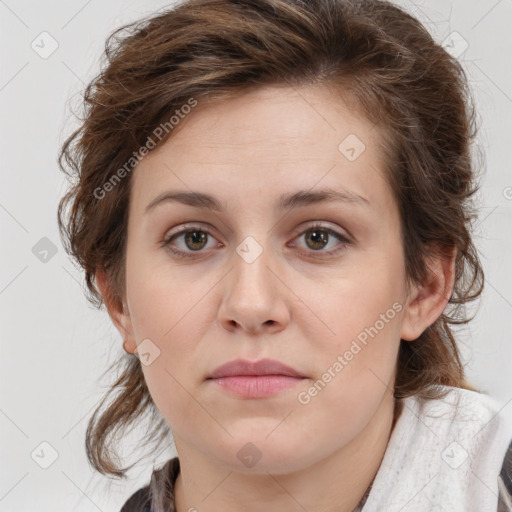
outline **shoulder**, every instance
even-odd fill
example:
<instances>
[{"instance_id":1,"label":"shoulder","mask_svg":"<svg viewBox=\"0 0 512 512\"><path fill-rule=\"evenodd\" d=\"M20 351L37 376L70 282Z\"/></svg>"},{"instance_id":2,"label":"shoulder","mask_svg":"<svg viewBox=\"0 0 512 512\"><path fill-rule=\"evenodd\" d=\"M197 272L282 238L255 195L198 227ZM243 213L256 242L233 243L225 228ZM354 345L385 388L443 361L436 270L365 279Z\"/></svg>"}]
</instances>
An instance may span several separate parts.
<instances>
[{"instance_id":1,"label":"shoulder","mask_svg":"<svg viewBox=\"0 0 512 512\"><path fill-rule=\"evenodd\" d=\"M498 478L499 499L497 512L512 512L512 442L511 442L505 455L500 474Z\"/></svg>"},{"instance_id":2,"label":"shoulder","mask_svg":"<svg viewBox=\"0 0 512 512\"><path fill-rule=\"evenodd\" d=\"M120 512L151 512L151 501L149 493L149 485L148 485L140 489L130 496L121 509Z\"/></svg>"},{"instance_id":3,"label":"shoulder","mask_svg":"<svg viewBox=\"0 0 512 512\"><path fill-rule=\"evenodd\" d=\"M432 436L432 441L442 442L456 441L456 448L464 455L485 459L492 459L493 467L501 467L512 438L512 416L505 411L505 406L496 399L485 393L481 392L447 386L441 386L442 396L438 398L428 399L412 396L405 399L405 403L409 406L412 422L417 424L419 434Z\"/></svg>"},{"instance_id":4,"label":"shoulder","mask_svg":"<svg viewBox=\"0 0 512 512\"><path fill-rule=\"evenodd\" d=\"M163 507L170 512L175 512L174 507L174 485L180 471L179 457L173 457L166 462L162 467L154 470L151 476L150 483L138 490L130 496L119 512L151 512L154 508Z\"/></svg>"},{"instance_id":5,"label":"shoulder","mask_svg":"<svg viewBox=\"0 0 512 512\"><path fill-rule=\"evenodd\" d=\"M505 437L511 432L512 424L512 417L507 417L503 412L504 406L494 398L482 392L475 391L448 386L437 386L442 393L441 398L425 399L416 396L408 397L406 401L421 417L422 421L426 422L429 426L444 424L453 428L456 424L465 431L474 430L473 434L479 434L484 430L488 432L499 430L506 432Z\"/></svg>"},{"instance_id":6,"label":"shoulder","mask_svg":"<svg viewBox=\"0 0 512 512\"><path fill-rule=\"evenodd\" d=\"M405 399L405 411L408 418L407 431L404 435L404 439L410 440L411 447L417 450L429 451L433 457L432 463L450 487L465 486L467 495L478 494L480 488L492 489L494 495L497 499L491 510L495 510L498 502L497 512L512 512L512 417L503 404L486 393L444 386L445 393L440 398L426 399L412 396Z\"/></svg>"}]
</instances>

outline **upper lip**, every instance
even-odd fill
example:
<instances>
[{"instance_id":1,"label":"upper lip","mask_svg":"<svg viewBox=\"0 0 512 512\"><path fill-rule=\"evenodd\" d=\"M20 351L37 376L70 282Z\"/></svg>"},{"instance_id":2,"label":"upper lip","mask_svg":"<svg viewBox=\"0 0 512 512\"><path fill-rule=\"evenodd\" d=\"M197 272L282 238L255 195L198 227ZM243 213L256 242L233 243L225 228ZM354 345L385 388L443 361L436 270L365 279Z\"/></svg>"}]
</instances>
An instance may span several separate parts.
<instances>
[{"instance_id":1,"label":"upper lip","mask_svg":"<svg viewBox=\"0 0 512 512\"><path fill-rule=\"evenodd\" d=\"M293 368L282 363L276 360L268 359L263 359L253 362L241 359L237 359L222 365L215 369L208 377L208 379L232 376L245 375L283 375L295 377L305 377Z\"/></svg>"}]
</instances>

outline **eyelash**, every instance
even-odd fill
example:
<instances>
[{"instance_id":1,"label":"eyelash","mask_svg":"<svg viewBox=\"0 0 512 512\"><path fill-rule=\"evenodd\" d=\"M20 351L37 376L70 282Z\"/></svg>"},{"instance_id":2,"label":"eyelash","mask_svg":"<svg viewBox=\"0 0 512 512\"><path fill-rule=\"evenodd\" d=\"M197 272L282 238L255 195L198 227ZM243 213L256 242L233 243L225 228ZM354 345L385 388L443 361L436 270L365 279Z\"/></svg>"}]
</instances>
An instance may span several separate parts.
<instances>
[{"instance_id":1,"label":"eyelash","mask_svg":"<svg viewBox=\"0 0 512 512\"><path fill-rule=\"evenodd\" d=\"M213 234L206 228L197 225L191 225L182 230L167 237L162 241L161 245L169 250L179 259L184 259L197 257L194 253L200 253L202 250L188 252L174 249L172 246L171 242L180 236L190 232L202 232L214 238ZM323 254L327 254L327 256L311 256L309 257L320 259L328 257L335 256L347 246L353 243L343 235L319 223L315 223L300 233L296 238L297 238L311 231L320 230L334 236L339 239L342 247L331 251L323 251ZM319 253L320 251L311 250L307 252Z\"/></svg>"}]
</instances>

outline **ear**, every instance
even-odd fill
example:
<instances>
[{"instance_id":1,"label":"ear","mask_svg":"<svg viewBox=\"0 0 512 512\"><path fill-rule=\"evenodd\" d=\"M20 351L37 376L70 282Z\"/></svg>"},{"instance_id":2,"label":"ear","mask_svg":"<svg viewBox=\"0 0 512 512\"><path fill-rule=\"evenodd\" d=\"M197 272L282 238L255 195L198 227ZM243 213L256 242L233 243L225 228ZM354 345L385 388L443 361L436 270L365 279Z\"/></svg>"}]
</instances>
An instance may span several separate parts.
<instances>
[{"instance_id":1,"label":"ear","mask_svg":"<svg viewBox=\"0 0 512 512\"><path fill-rule=\"evenodd\" d=\"M106 272L102 270L98 270L95 275L96 283L108 312L112 321L124 340L124 347L128 352L133 353L137 346L134 334L130 315L127 307L119 298L114 296L112 288L112 284Z\"/></svg>"},{"instance_id":2,"label":"ear","mask_svg":"<svg viewBox=\"0 0 512 512\"><path fill-rule=\"evenodd\" d=\"M428 327L434 323L443 312L452 294L454 284L455 268L456 247L440 248L440 254L427 257L427 275L423 284L413 286L407 301L402 322L401 338L408 341L416 340L424 331Z\"/></svg>"}]
</instances>

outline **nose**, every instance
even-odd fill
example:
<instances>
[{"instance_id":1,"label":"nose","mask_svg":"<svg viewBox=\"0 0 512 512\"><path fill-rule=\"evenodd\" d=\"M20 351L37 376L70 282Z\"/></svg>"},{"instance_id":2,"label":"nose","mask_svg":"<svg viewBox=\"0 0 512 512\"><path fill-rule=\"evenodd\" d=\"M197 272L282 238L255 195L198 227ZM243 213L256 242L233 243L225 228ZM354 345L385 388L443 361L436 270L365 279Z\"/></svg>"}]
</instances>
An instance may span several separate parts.
<instances>
[{"instance_id":1,"label":"nose","mask_svg":"<svg viewBox=\"0 0 512 512\"><path fill-rule=\"evenodd\" d=\"M243 252L234 252L232 260L233 267L224 281L223 299L219 309L218 318L220 325L230 332L242 331L249 334L268 333L274 333L284 329L290 320L289 303L289 297L293 295L284 282L283 276L280 276L278 267L270 256L268 249L263 251L255 259L246 257Z\"/></svg>"}]
</instances>

